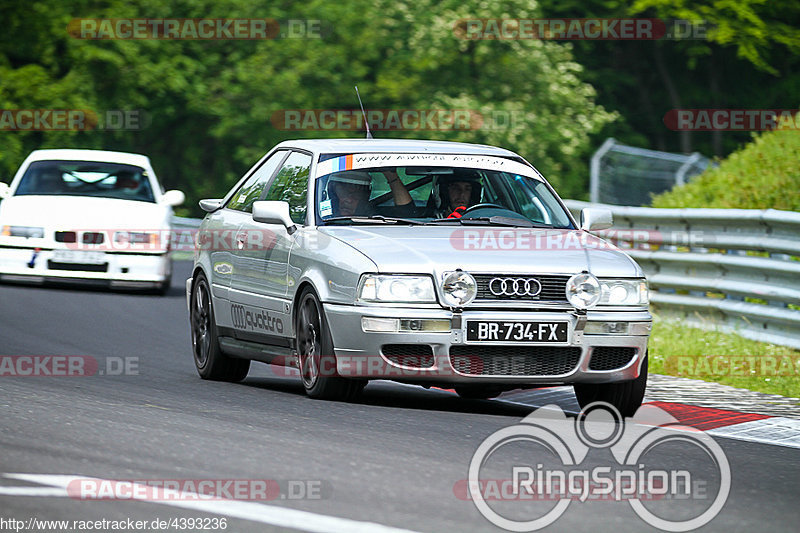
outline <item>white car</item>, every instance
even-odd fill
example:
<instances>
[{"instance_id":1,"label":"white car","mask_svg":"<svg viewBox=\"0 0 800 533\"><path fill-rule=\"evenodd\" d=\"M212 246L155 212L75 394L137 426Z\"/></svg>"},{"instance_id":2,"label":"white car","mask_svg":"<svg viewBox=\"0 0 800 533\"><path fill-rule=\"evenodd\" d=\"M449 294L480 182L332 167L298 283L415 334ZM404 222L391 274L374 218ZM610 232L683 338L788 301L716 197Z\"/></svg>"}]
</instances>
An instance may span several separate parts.
<instances>
[{"instance_id":1,"label":"white car","mask_svg":"<svg viewBox=\"0 0 800 533\"><path fill-rule=\"evenodd\" d=\"M148 159L145 155L97 150L56 149L34 151L24 161L10 184L0 183L0 281L43 283L47 281L93 283L111 287L153 289L164 294L169 288L172 270L170 255L170 227L173 206L184 202L184 193L176 190L164 192Z\"/></svg>"}]
</instances>

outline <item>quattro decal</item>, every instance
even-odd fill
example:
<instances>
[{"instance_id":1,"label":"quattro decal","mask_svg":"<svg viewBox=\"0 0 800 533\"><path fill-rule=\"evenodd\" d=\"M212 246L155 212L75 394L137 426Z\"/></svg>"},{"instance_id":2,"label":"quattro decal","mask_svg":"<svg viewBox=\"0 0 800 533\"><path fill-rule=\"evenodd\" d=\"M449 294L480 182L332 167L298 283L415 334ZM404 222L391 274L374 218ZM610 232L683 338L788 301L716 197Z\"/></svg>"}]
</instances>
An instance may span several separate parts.
<instances>
[{"instance_id":1,"label":"quattro decal","mask_svg":"<svg viewBox=\"0 0 800 533\"><path fill-rule=\"evenodd\" d=\"M231 304L231 317L234 328L245 330L282 334L284 330L283 322L280 318L271 316L270 313L264 310L251 310L240 304Z\"/></svg>"}]
</instances>

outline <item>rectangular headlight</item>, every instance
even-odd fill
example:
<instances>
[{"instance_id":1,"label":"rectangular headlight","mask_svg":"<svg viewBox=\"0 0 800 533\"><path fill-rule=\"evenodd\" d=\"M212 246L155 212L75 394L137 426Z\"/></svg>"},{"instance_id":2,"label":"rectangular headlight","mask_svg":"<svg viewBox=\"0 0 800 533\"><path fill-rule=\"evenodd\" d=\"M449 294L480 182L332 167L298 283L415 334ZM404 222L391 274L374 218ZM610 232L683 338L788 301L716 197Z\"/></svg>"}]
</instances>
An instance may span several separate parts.
<instances>
[{"instance_id":1,"label":"rectangular headlight","mask_svg":"<svg viewBox=\"0 0 800 533\"><path fill-rule=\"evenodd\" d=\"M28 238L44 238L44 228L40 227L18 226L5 225L0 232L3 236L21 237Z\"/></svg>"},{"instance_id":2,"label":"rectangular headlight","mask_svg":"<svg viewBox=\"0 0 800 533\"><path fill-rule=\"evenodd\" d=\"M588 335L598 335L645 336L650 334L651 330L651 322L610 322L588 321L585 326L584 333Z\"/></svg>"},{"instance_id":3,"label":"rectangular headlight","mask_svg":"<svg viewBox=\"0 0 800 533\"><path fill-rule=\"evenodd\" d=\"M362 317L361 322L363 332L390 332L394 333L399 332L450 332L451 328L451 321L448 319L404 319L390 318L368 317Z\"/></svg>"},{"instance_id":4,"label":"rectangular headlight","mask_svg":"<svg viewBox=\"0 0 800 533\"><path fill-rule=\"evenodd\" d=\"M601 291L601 297L598 305L629 306L643 306L649 304L649 298L647 282L643 279L600 279Z\"/></svg>"},{"instance_id":5,"label":"rectangular headlight","mask_svg":"<svg viewBox=\"0 0 800 533\"><path fill-rule=\"evenodd\" d=\"M133 232L119 231L115 233L114 238L115 242L121 244L144 244L153 245L157 243L159 235L157 233L143 232Z\"/></svg>"},{"instance_id":6,"label":"rectangular headlight","mask_svg":"<svg viewBox=\"0 0 800 533\"><path fill-rule=\"evenodd\" d=\"M360 281L357 293L357 300L361 302L380 303L436 303L436 297L432 278L428 276L364 274Z\"/></svg>"}]
</instances>

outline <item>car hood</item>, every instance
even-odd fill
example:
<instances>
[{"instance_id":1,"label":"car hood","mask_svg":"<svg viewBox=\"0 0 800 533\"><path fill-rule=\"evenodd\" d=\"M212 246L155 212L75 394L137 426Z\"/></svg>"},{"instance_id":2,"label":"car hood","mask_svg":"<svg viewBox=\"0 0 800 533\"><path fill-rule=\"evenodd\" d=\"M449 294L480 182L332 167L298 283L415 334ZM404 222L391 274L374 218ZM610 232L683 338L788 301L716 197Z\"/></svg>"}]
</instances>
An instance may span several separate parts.
<instances>
[{"instance_id":1,"label":"car hood","mask_svg":"<svg viewBox=\"0 0 800 533\"><path fill-rule=\"evenodd\" d=\"M158 204L117 199L70 196L26 196L13 196L0 202L0 221L4 224L83 230L130 229L143 230L168 228L171 213L169 207Z\"/></svg>"},{"instance_id":2,"label":"car hood","mask_svg":"<svg viewBox=\"0 0 800 533\"><path fill-rule=\"evenodd\" d=\"M599 277L644 277L641 268L625 253L610 243L581 230L493 227L447 226L405 226L328 226L319 228L321 232L346 243L370 258L378 267L380 272L405 272L439 274L459 268L471 272L500 273L533 273L570 274L588 271Z\"/></svg>"}]
</instances>

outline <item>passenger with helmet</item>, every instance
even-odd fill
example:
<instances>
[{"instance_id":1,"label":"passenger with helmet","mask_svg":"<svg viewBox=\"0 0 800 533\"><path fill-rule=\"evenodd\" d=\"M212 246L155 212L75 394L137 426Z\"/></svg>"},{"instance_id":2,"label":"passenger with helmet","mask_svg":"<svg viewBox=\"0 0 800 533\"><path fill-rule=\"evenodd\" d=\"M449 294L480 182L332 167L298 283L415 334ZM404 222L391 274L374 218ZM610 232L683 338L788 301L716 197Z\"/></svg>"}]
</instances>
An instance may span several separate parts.
<instances>
[{"instance_id":1,"label":"passenger with helmet","mask_svg":"<svg viewBox=\"0 0 800 533\"><path fill-rule=\"evenodd\" d=\"M330 201L332 216L370 216L375 214L375 208L369 204L369 200L372 188L372 178L368 172L352 170L335 173L329 179L326 187L327 197ZM413 200L394 169L382 169L382 174L389 184L393 197L396 206L406 206L413 207Z\"/></svg>"},{"instance_id":2,"label":"passenger with helmet","mask_svg":"<svg viewBox=\"0 0 800 533\"><path fill-rule=\"evenodd\" d=\"M481 203L482 188L480 175L475 170L469 169L453 168L453 175L441 175L436 177L433 185L432 196L434 215L438 218L460 218L468 208Z\"/></svg>"}]
</instances>

